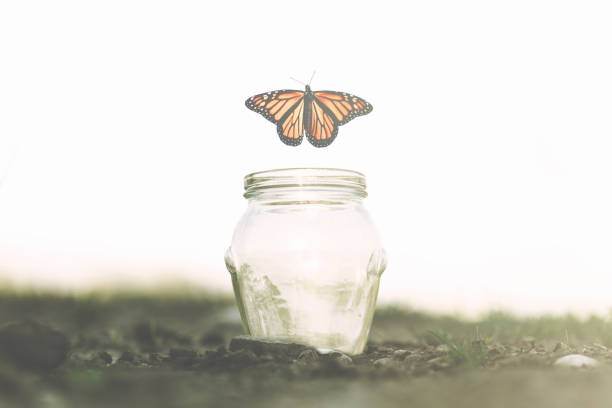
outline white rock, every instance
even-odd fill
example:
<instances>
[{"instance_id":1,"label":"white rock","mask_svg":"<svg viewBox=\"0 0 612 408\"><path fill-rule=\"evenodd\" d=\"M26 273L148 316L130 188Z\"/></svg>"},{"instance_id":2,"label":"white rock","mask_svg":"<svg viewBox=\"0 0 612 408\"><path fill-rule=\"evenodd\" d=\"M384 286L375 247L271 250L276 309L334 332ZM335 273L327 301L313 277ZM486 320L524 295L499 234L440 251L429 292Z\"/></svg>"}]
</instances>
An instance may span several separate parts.
<instances>
[{"instance_id":1,"label":"white rock","mask_svg":"<svg viewBox=\"0 0 612 408\"><path fill-rule=\"evenodd\" d=\"M595 367L599 365L598 361L592 358L583 355L577 354L570 354L557 359L554 365L559 366L579 368L586 368Z\"/></svg>"}]
</instances>

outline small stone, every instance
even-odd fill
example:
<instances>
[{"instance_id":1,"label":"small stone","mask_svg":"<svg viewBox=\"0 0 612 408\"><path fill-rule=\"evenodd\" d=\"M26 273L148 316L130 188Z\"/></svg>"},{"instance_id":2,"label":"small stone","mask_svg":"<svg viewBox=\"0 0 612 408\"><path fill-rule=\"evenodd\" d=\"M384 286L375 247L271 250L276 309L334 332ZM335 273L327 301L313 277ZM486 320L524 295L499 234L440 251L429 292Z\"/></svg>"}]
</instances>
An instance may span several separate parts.
<instances>
[{"instance_id":1,"label":"small stone","mask_svg":"<svg viewBox=\"0 0 612 408\"><path fill-rule=\"evenodd\" d=\"M394 367L396 363L394 361L392 358L385 357L377 360L373 362L374 367L379 368L383 368Z\"/></svg>"},{"instance_id":2,"label":"small stone","mask_svg":"<svg viewBox=\"0 0 612 408\"><path fill-rule=\"evenodd\" d=\"M592 345L593 347L598 349L602 351L608 351L608 348L605 346L597 343L593 343Z\"/></svg>"},{"instance_id":3,"label":"small stone","mask_svg":"<svg viewBox=\"0 0 612 408\"><path fill-rule=\"evenodd\" d=\"M150 352L148 362L149 360L149 364L154 365L158 365L163 363L164 359L159 353L151 353Z\"/></svg>"},{"instance_id":4,"label":"small stone","mask_svg":"<svg viewBox=\"0 0 612 408\"><path fill-rule=\"evenodd\" d=\"M92 357L84 362L84 366L90 368L104 368L108 366L112 361L112 356L105 352L95 352Z\"/></svg>"},{"instance_id":5,"label":"small stone","mask_svg":"<svg viewBox=\"0 0 612 408\"><path fill-rule=\"evenodd\" d=\"M231 341L229 347L230 351L234 352L242 350L247 350L252 352L258 356L268 354L279 360L289 361L290 362L296 359L304 350L311 349L311 347L301 344L272 339L249 336L243 336L234 337Z\"/></svg>"},{"instance_id":6,"label":"small stone","mask_svg":"<svg viewBox=\"0 0 612 408\"><path fill-rule=\"evenodd\" d=\"M411 354L407 354L404 358L403 361L410 364L413 364L423 359L423 357L417 353L409 353Z\"/></svg>"},{"instance_id":7,"label":"small stone","mask_svg":"<svg viewBox=\"0 0 612 408\"><path fill-rule=\"evenodd\" d=\"M599 365L598 361L592 358L583 355L577 354L570 354L560 358L555 361L554 365L559 366L577 368L591 368L595 367Z\"/></svg>"},{"instance_id":8,"label":"small stone","mask_svg":"<svg viewBox=\"0 0 612 408\"><path fill-rule=\"evenodd\" d=\"M66 363L68 367L75 368L83 369L96 368L104 368L109 366L113 359L111 355L107 352L85 351L75 351L71 352Z\"/></svg>"},{"instance_id":9,"label":"small stone","mask_svg":"<svg viewBox=\"0 0 612 408\"><path fill-rule=\"evenodd\" d=\"M494 360L503 357L506 351L503 345L501 345L495 344L497 345L492 345L487 347L487 355L490 360Z\"/></svg>"},{"instance_id":10,"label":"small stone","mask_svg":"<svg viewBox=\"0 0 612 408\"><path fill-rule=\"evenodd\" d=\"M319 355L316 351L311 349L307 349L307 350L302 351L298 357L297 356L296 362L304 364L311 364L315 363L319 361Z\"/></svg>"},{"instance_id":11,"label":"small stone","mask_svg":"<svg viewBox=\"0 0 612 408\"><path fill-rule=\"evenodd\" d=\"M442 357L437 357L429 360L427 361L427 365L431 368L435 370L439 370L450 367L450 363L449 359L445 356L440 356Z\"/></svg>"},{"instance_id":12,"label":"small stone","mask_svg":"<svg viewBox=\"0 0 612 408\"><path fill-rule=\"evenodd\" d=\"M112 356L107 352L106 351L102 351L97 354L97 357L101 359L105 364L111 364L113 360Z\"/></svg>"},{"instance_id":13,"label":"small stone","mask_svg":"<svg viewBox=\"0 0 612 408\"><path fill-rule=\"evenodd\" d=\"M394 351L392 355L394 359L399 360L403 360L405 357L411 353L410 351L402 349L401 349Z\"/></svg>"},{"instance_id":14,"label":"small stone","mask_svg":"<svg viewBox=\"0 0 612 408\"><path fill-rule=\"evenodd\" d=\"M321 376L336 376L340 375L348 377L357 375L357 369L353 363L352 358L344 353L327 349L319 350L321 362L316 365L315 372Z\"/></svg>"},{"instance_id":15,"label":"small stone","mask_svg":"<svg viewBox=\"0 0 612 408\"><path fill-rule=\"evenodd\" d=\"M0 329L0 361L8 361L19 367L27 369L52 369L60 365L66 358L69 348L69 342L64 334L47 326L41 324L34 321L27 320L17 323L12 323L5 326Z\"/></svg>"},{"instance_id":16,"label":"small stone","mask_svg":"<svg viewBox=\"0 0 612 408\"><path fill-rule=\"evenodd\" d=\"M348 366L353 365L353 361L352 358L345 354L340 352L334 351L326 355L329 360L332 360L342 366Z\"/></svg>"},{"instance_id":17,"label":"small stone","mask_svg":"<svg viewBox=\"0 0 612 408\"><path fill-rule=\"evenodd\" d=\"M450 352L450 350L449 346L445 344L440 344L442 345L438 345L435 350L438 353L445 354Z\"/></svg>"},{"instance_id":18,"label":"small stone","mask_svg":"<svg viewBox=\"0 0 612 408\"><path fill-rule=\"evenodd\" d=\"M120 356L119 361L134 363L136 358L135 354L129 351L126 351Z\"/></svg>"},{"instance_id":19,"label":"small stone","mask_svg":"<svg viewBox=\"0 0 612 408\"><path fill-rule=\"evenodd\" d=\"M542 344L537 344L534 349L539 353L542 354L547 352L546 347Z\"/></svg>"},{"instance_id":20,"label":"small stone","mask_svg":"<svg viewBox=\"0 0 612 408\"><path fill-rule=\"evenodd\" d=\"M400 367L401 367L400 363L396 360L390 357L386 357L375 360L373 364L377 371L377 375L388 376L395 376L399 375L401 371Z\"/></svg>"}]
</instances>

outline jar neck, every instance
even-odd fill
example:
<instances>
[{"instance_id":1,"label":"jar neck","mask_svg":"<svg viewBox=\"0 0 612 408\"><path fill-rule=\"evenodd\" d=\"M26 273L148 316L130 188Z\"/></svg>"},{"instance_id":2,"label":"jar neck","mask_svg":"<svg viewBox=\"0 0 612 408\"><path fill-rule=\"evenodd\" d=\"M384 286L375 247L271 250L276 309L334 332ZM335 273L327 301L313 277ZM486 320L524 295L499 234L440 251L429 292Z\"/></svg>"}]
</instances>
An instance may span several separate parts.
<instances>
[{"instance_id":1,"label":"jar neck","mask_svg":"<svg viewBox=\"0 0 612 408\"><path fill-rule=\"evenodd\" d=\"M309 187L302 187L298 188L277 188L266 191L261 191L253 194L247 197L250 203L269 205L284 205L307 204L342 205L361 203L363 196L358 195L353 192L336 189L325 189Z\"/></svg>"},{"instance_id":2,"label":"jar neck","mask_svg":"<svg viewBox=\"0 0 612 408\"><path fill-rule=\"evenodd\" d=\"M311 204L351 204L360 203L367 195L366 191L365 176L360 173L348 170L336 169L302 168L298 169L285 169L273 170L249 174L245 178L245 197L252 203L256 203L272 205Z\"/></svg>"}]
</instances>

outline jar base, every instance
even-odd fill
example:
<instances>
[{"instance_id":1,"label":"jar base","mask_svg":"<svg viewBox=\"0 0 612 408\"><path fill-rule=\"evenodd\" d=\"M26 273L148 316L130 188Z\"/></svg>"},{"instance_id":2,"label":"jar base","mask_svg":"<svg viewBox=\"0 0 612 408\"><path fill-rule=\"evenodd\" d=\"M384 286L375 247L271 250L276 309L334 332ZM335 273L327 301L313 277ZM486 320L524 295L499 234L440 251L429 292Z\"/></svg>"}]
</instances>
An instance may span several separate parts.
<instances>
[{"instance_id":1,"label":"jar base","mask_svg":"<svg viewBox=\"0 0 612 408\"><path fill-rule=\"evenodd\" d=\"M322 285L304 278L289 280L276 284L266 275L258 274L250 265L242 265L236 275L235 294L248 335L304 344L320 349L331 349L354 355L362 353L366 343L374 312L379 283L379 275L367 274L365 280L328 285Z\"/></svg>"}]
</instances>

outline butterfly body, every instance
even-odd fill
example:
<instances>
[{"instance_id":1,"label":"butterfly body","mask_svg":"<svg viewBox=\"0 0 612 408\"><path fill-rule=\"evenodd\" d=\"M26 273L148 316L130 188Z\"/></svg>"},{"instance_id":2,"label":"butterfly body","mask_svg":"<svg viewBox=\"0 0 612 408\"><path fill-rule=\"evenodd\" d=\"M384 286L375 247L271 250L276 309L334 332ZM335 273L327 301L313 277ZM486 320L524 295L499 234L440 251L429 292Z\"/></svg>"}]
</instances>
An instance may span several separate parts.
<instances>
[{"instance_id":1,"label":"butterfly body","mask_svg":"<svg viewBox=\"0 0 612 408\"><path fill-rule=\"evenodd\" d=\"M337 135L339 126L348 122L357 116L364 115L372 111L372 105L361 98L347 93L332 91L312 91L309 85L306 85L305 91L291 90L280 90L259 94L247 99L245 103L248 108L260 114L273 123L277 124L277 132L282 142L288 145L295 146L300 145L305 133L310 143L316 147L326 147L334 141Z\"/></svg>"},{"instance_id":2,"label":"butterfly body","mask_svg":"<svg viewBox=\"0 0 612 408\"><path fill-rule=\"evenodd\" d=\"M312 102L314 98L314 95L309 85L306 85L305 91L304 94L304 121L303 119L304 124L309 123L311 122L312 118Z\"/></svg>"}]
</instances>

